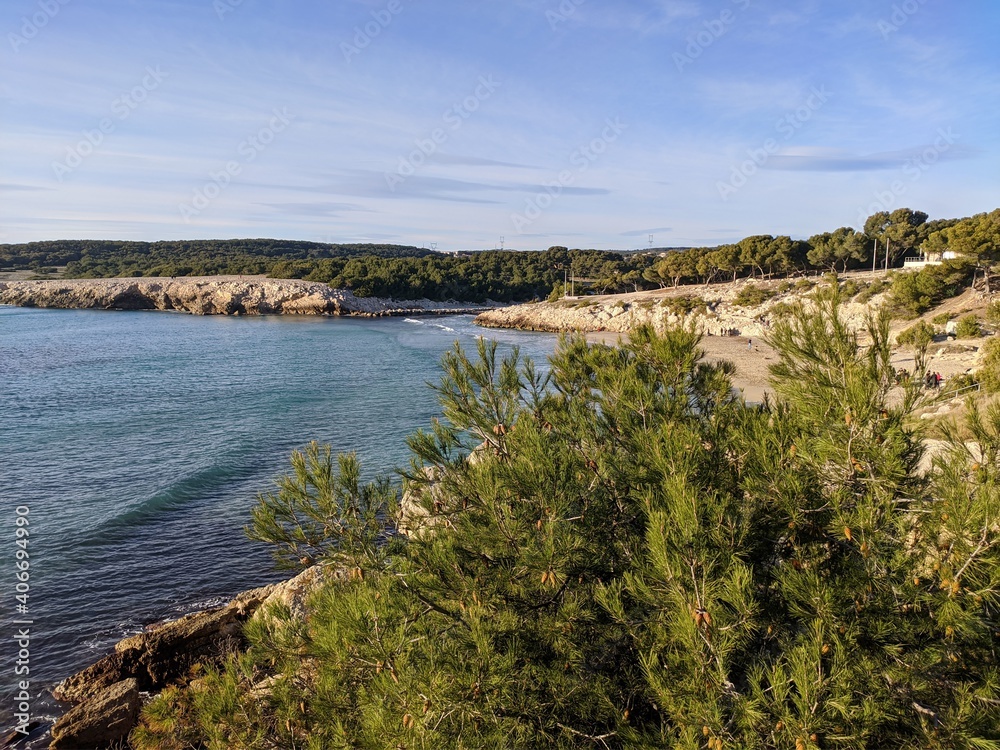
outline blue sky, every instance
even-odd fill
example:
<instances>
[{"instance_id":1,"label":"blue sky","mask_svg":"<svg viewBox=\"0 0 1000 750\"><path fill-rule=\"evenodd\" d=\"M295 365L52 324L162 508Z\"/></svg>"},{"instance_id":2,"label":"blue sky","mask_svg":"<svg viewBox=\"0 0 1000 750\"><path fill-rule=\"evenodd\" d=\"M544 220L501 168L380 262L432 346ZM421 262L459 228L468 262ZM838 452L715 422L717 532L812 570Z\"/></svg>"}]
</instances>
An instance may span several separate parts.
<instances>
[{"instance_id":1,"label":"blue sky","mask_svg":"<svg viewBox=\"0 0 1000 750\"><path fill-rule=\"evenodd\" d=\"M757 232L800 236L860 224L872 211L909 206L937 218L963 216L1000 207L1000 6L991 1L774 0L343 0L336 2L257 0L6 0L0 13L0 243L52 239L172 239L266 237L335 242L386 242L456 249L508 248L541 250L553 244L614 249L655 246L715 245Z\"/></svg>"}]
</instances>

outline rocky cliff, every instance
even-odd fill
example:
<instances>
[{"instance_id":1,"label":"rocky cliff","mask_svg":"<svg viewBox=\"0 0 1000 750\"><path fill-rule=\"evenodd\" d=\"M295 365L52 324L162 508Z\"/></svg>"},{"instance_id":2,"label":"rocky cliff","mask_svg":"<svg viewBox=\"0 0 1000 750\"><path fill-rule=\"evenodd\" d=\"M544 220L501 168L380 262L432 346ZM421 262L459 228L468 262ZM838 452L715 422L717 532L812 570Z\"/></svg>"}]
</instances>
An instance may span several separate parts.
<instances>
[{"instance_id":1,"label":"rocky cliff","mask_svg":"<svg viewBox=\"0 0 1000 750\"><path fill-rule=\"evenodd\" d=\"M143 310L170 310L202 315L256 315L273 314L383 316L441 312L453 313L478 312L493 306L464 303L443 303L426 300L399 300L355 297L349 290L332 288L322 283L255 277L219 276L221 277L132 278L29 281L0 281L0 304L49 308Z\"/></svg>"},{"instance_id":2,"label":"rocky cliff","mask_svg":"<svg viewBox=\"0 0 1000 750\"><path fill-rule=\"evenodd\" d=\"M517 305L487 311L478 315L475 322L485 327L554 332L602 332L625 333L644 323L659 330L676 324L692 325L703 335L759 337L769 330L777 318L786 313L792 304L811 304L808 296L814 287L808 281L799 288L786 288L779 282L757 282L742 280L734 283L630 294L569 298L546 302ZM849 301L842 306L842 313L854 327L860 327L868 311L883 304L884 295L877 295L862 303ZM747 287L762 290L767 299L748 305L740 295Z\"/></svg>"}]
</instances>

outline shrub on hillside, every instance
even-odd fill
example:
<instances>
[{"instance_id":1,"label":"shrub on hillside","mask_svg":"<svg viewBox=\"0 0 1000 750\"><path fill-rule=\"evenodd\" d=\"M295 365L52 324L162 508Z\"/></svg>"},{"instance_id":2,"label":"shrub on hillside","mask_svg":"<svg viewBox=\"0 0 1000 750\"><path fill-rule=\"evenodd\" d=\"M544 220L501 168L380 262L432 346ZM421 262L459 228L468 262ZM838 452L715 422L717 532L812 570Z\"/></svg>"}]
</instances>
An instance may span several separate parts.
<instances>
[{"instance_id":1,"label":"shrub on hillside","mask_svg":"<svg viewBox=\"0 0 1000 750\"><path fill-rule=\"evenodd\" d=\"M707 309L707 304L705 300L697 296L682 295L674 297L666 297L659 303L660 307L677 316L683 316L696 311L703 311Z\"/></svg>"},{"instance_id":2,"label":"shrub on hillside","mask_svg":"<svg viewBox=\"0 0 1000 750\"><path fill-rule=\"evenodd\" d=\"M967 262L955 261L947 261L938 265L928 266L916 272L910 271L897 274L893 278L890 297L894 313L904 317L915 317L925 312L949 297L959 294L971 278L971 268Z\"/></svg>"},{"instance_id":3,"label":"shrub on hillside","mask_svg":"<svg viewBox=\"0 0 1000 750\"><path fill-rule=\"evenodd\" d=\"M993 337L986 341L982 349L981 366L977 373L977 377L984 390L989 393L995 393L1000 392L1000 337Z\"/></svg>"},{"instance_id":4,"label":"shrub on hillside","mask_svg":"<svg viewBox=\"0 0 1000 750\"><path fill-rule=\"evenodd\" d=\"M990 302L986 309L985 316L986 321L991 325L995 327L1000 327L1000 299L998 299Z\"/></svg>"},{"instance_id":5,"label":"shrub on hillside","mask_svg":"<svg viewBox=\"0 0 1000 750\"><path fill-rule=\"evenodd\" d=\"M885 291L888 286L884 280L880 278L867 284L858 294L855 301L862 304L868 302L872 297Z\"/></svg>"},{"instance_id":6,"label":"shrub on hillside","mask_svg":"<svg viewBox=\"0 0 1000 750\"><path fill-rule=\"evenodd\" d=\"M755 307L760 305L775 296L775 292L758 286L754 284L745 284L740 290L734 299L732 304L744 307Z\"/></svg>"},{"instance_id":7,"label":"shrub on hillside","mask_svg":"<svg viewBox=\"0 0 1000 750\"><path fill-rule=\"evenodd\" d=\"M795 301L790 303L782 302L778 302L770 307L767 314L772 321L776 321L789 317L802 310L802 303Z\"/></svg>"},{"instance_id":8,"label":"shrub on hillside","mask_svg":"<svg viewBox=\"0 0 1000 750\"><path fill-rule=\"evenodd\" d=\"M978 318L974 315L967 315L959 319L956 328L956 338L977 338L982 335L982 329Z\"/></svg>"},{"instance_id":9,"label":"shrub on hillside","mask_svg":"<svg viewBox=\"0 0 1000 750\"><path fill-rule=\"evenodd\" d=\"M933 341L935 333L934 327L923 321L922 321L908 328L897 335L897 344L900 346L911 346L915 348L920 348L925 347Z\"/></svg>"}]
</instances>

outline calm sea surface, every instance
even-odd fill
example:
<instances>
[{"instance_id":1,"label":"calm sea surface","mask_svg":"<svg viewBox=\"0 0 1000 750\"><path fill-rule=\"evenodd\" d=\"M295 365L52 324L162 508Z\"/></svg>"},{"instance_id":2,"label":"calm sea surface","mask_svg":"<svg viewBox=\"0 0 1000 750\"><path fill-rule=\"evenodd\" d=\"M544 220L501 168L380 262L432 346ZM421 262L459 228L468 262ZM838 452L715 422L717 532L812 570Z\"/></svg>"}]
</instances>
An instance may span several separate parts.
<instances>
[{"instance_id":1,"label":"calm sea surface","mask_svg":"<svg viewBox=\"0 0 1000 750\"><path fill-rule=\"evenodd\" d=\"M378 319L198 317L171 313L42 310L0 307L0 693L0 715L6 730L12 710L16 652L14 619L31 619L30 680L35 695L109 651L114 642L150 623L222 602L242 590L279 579L266 549L245 539L242 531L257 493L269 489L273 478L286 470L289 452L313 439L330 443L336 451L357 450L366 474L392 470L409 462L404 438L439 413L435 396L425 383L439 380L439 357L457 340L473 351L478 334L498 339L505 348L515 345L541 364L554 349L555 336L485 330L473 326L471 316ZM16 612L15 510L20 505L30 509L30 590L26 614ZM35 700L37 719L55 711L42 695Z\"/></svg>"}]
</instances>

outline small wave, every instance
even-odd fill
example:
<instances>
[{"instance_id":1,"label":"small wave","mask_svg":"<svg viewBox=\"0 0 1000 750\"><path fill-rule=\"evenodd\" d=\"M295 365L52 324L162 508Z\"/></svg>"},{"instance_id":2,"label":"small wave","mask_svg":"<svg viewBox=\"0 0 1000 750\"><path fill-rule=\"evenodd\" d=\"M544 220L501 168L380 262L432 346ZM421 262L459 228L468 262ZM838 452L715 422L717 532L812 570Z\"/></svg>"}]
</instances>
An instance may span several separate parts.
<instances>
[{"instance_id":1,"label":"small wave","mask_svg":"<svg viewBox=\"0 0 1000 750\"><path fill-rule=\"evenodd\" d=\"M82 642L83 647L92 651L107 651L108 647L128 637L144 632L144 626L136 619L130 618L111 627L102 630Z\"/></svg>"},{"instance_id":2,"label":"small wave","mask_svg":"<svg viewBox=\"0 0 1000 750\"><path fill-rule=\"evenodd\" d=\"M182 478L153 495L123 510L94 529L90 536L93 541L99 544L106 543L113 532L127 530L143 524L162 513L182 508L192 502L212 495L219 489L225 487L244 473L243 467L232 465L227 466L211 466Z\"/></svg>"},{"instance_id":3,"label":"small wave","mask_svg":"<svg viewBox=\"0 0 1000 750\"><path fill-rule=\"evenodd\" d=\"M436 327L447 332L453 332L456 330L452 328L445 325L439 324L432 324Z\"/></svg>"},{"instance_id":4,"label":"small wave","mask_svg":"<svg viewBox=\"0 0 1000 750\"><path fill-rule=\"evenodd\" d=\"M420 325L424 325L423 321L417 320L410 318L404 318L403 322L408 323Z\"/></svg>"}]
</instances>

